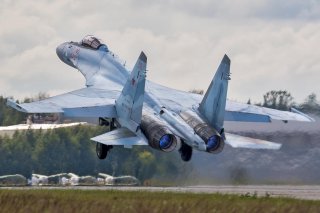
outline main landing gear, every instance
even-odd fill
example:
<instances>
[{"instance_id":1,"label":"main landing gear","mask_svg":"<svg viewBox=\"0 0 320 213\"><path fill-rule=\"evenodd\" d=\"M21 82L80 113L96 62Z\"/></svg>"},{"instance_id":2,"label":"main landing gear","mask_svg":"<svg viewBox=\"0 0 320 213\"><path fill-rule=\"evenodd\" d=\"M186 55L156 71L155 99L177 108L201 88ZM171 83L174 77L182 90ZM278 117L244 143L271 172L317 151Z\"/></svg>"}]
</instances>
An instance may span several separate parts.
<instances>
[{"instance_id":1,"label":"main landing gear","mask_svg":"<svg viewBox=\"0 0 320 213\"><path fill-rule=\"evenodd\" d=\"M106 158L108 153L113 147L112 145L108 145L97 142L96 145L96 153L98 158L100 159L104 159ZM111 131L115 129L116 129L115 123L115 119L114 118L110 119L99 117L99 125L102 126L109 126Z\"/></svg>"},{"instance_id":2,"label":"main landing gear","mask_svg":"<svg viewBox=\"0 0 320 213\"><path fill-rule=\"evenodd\" d=\"M181 141L181 146L179 150L179 152L181 156L181 158L182 160L187 162L188 160L189 162L192 156L192 147L188 145L182 140Z\"/></svg>"},{"instance_id":3,"label":"main landing gear","mask_svg":"<svg viewBox=\"0 0 320 213\"><path fill-rule=\"evenodd\" d=\"M112 145L107 145L100 143L97 142L96 145L96 153L98 158L100 159L104 159L106 158L108 153L113 147Z\"/></svg>"}]
</instances>

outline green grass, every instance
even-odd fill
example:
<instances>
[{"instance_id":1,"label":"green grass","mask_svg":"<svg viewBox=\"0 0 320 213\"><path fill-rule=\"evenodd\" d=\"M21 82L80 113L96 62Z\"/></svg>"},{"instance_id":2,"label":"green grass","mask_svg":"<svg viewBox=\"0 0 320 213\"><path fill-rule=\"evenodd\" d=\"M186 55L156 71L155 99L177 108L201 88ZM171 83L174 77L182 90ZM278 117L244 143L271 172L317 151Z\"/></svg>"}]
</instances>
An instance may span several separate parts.
<instances>
[{"instance_id":1,"label":"green grass","mask_svg":"<svg viewBox=\"0 0 320 213\"><path fill-rule=\"evenodd\" d=\"M129 191L113 191L109 190L105 191L93 190L87 191L81 190L10 190L0 189L0 212L100 212L127 212L125 213L137 212L141 213L148 212L164 212L168 213L189 212L199 212L203 213L208 212L286 212L320 212L320 201L314 201L300 200L285 198L272 198L268 197L258 198L254 196L243 196L231 195L209 194L175 193L165 192L145 192L141 191L137 192Z\"/></svg>"}]
</instances>

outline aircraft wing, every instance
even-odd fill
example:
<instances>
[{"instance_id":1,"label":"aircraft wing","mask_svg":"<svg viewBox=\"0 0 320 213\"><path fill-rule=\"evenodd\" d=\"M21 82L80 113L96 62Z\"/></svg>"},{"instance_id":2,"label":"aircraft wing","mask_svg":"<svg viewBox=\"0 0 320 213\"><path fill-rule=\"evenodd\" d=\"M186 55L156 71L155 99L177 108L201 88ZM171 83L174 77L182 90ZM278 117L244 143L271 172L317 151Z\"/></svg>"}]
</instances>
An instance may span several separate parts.
<instances>
[{"instance_id":1,"label":"aircraft wing","mask_svg":"<svg viewBox=\"0 0 320 213\"><path fill-rule=\"evenodd\" d=\"M293 112L279 110L236 102L234 101L227 100L225 111L225 121L232 121L255 122L271 122L272 119L276 120L289 121L305 121L310 122L314 121L314 119L294 109L292 110ZM180 111L182 109L190 109L194 107L198 107L203 97L202 95L181 91L169 88L152 82L148 82L146 86L147 91L151 94L158 98L163 106L176 112Z\"/></svg>"},{"instance_id":2,"label":"aircraft wing","mask_svg":"<svg viewBox=\"0 0 320 213\"><path fill-rule=\"evenodd\" d=\"M89 87L77 90L71 92L56 96L51 97L47 99L42 100L29 103L17 104L15 101L8 99L7 105L12 107L19 111L27 113L62 113L68 117L116 117L115 103L115 99L118 97L120 92L115 90L108 90Z\"/></svg>"},{"instance_id":3,"label":"aircraft wing","mask_svg":"<svg viewBox=\"0 0 320 213\"><path fill-rule=\"evenodd\" d=\"M286 121L290 120L295 121L301 121L312 122L315 120L314 119L299 111L295 109L292 109L292 112L287 111L283 111L259 106L240 103L233 101L227 101L225 119L227 121L236 121L267 122L271 122L270 119Z\"/></svg>"}]
</instances>

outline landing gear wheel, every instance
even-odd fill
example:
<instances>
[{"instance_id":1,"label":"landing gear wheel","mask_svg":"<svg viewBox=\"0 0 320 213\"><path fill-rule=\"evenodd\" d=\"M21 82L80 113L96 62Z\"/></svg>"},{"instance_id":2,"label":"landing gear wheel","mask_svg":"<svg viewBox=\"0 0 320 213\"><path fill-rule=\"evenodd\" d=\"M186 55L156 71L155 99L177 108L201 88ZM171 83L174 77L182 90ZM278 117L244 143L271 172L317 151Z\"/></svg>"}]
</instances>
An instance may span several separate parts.
<instances>
[{"instance_id":1,"label":"landing gear wheel","mask_svg":"<svg viewBox=\"0 0 320 213\"><path fill-rule=\"evenodd\" d=\"M181 142L181 146L179 150L180 156L181 154L181 158L183 161L187 161L186 162L191 160L192 154L192 147L191 147L182 141Z\"/></svg>"},{"instance_id":2,"label":"landing gear wheel","mask_svg":"<svg viewBox=\"0 0 320 213\"><path fill-rule=\"evenodd\" d=\"M97 142L96 145L96 153L98 158L101 159L105 159L107 156L108 151L113 147L109 145L107 145L100 143Z\"/></svg>"}]
</instances>

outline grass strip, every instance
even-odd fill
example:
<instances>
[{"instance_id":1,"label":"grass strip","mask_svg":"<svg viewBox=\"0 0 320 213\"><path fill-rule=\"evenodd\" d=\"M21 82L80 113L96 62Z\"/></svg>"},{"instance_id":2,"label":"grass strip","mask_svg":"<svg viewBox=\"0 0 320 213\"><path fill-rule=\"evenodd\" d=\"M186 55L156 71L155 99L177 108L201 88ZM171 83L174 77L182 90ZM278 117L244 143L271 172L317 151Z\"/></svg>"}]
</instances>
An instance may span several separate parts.
<instances>
[{"instance_id":1,"label":"grass strip","mask_svg":"<svg viewBox=\"0 0 320 213\"><path fill-rule=\"evenodd\" d=\"M278 198L232 195L210 194L179 193L165 192L126 191L109 190L105 191L99 190L41 190L10 190L0 189L0 212L95 212L137 212L141 213L148 212L172 212L176 213L181 212L229 212L310 212L320 212L320 201L314 201L285 198Z\"/></svg>"}]
</instances>

